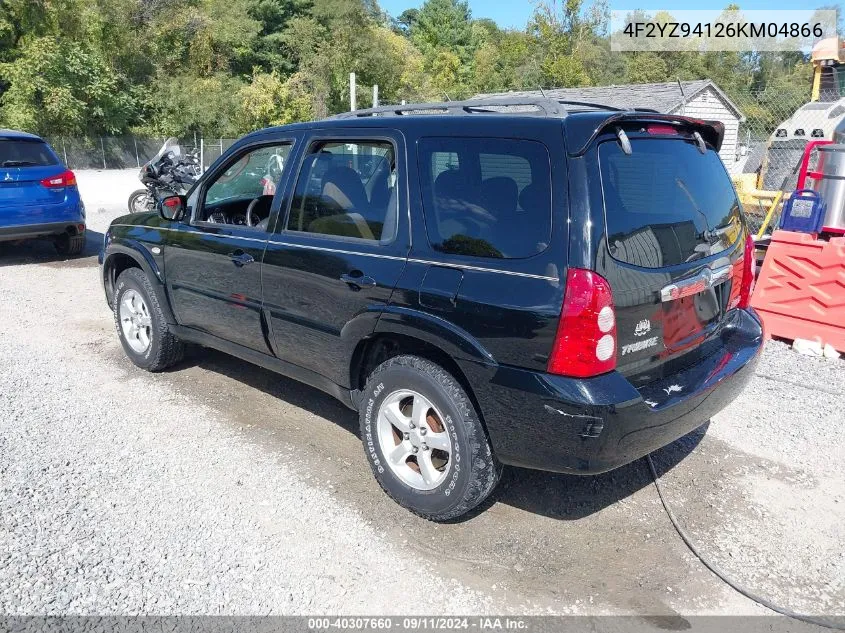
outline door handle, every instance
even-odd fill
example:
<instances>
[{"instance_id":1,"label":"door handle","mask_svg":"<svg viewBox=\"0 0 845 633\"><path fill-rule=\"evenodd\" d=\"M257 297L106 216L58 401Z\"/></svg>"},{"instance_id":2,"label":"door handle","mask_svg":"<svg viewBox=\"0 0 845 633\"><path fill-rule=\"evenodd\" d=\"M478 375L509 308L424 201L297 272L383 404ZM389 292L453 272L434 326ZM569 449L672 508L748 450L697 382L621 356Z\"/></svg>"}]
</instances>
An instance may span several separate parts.
<instances>
[{"instance_id":1,"label":"door handle","mask_svg":"<svg viewBox=\"0 0 845 633\"><path fill-rule=\"evenodd\" d=\"M349 285L350 289L357 291L365 287L374 287L378 284L375 279L365 275L360 271L355 270L345 274L341 275L340 280Z\"/></svg>"},{"instance_id":2,"label":"door handle","mask_svg":"<svg viewBox=\"0 0 845 633\"><path fill-rule=\"evenodd\" d=\"M241 267L248 264L254 263L254 258L250 255L240 250L237 250L229 255L230 259L237 267Z\"/></svg>"}]
</instances>

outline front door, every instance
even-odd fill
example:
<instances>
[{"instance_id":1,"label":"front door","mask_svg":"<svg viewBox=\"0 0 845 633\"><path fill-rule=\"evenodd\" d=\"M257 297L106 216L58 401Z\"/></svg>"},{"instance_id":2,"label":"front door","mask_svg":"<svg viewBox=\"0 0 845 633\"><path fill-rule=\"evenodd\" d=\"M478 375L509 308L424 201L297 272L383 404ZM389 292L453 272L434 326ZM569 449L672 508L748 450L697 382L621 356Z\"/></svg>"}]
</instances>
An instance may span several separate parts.
<instances>
[{"instance_id":1,"label":"front door","mask_svg":"<svg viewBox=\"0 0 845 633\"><path fill-rule=\"evenodd\" d=\"M183 223L174 225L165 248L165 270L168 289L175 316L180 325L197 329L217 337L266 353L270 352L261 316L261 269L270 223L277 213L285 174L285 167L292 148L292 140L253 143L233 151L231 155L203 179L188 200L189 215Z\"/></svg>"},{"instance_id":2,"label":"front door","mask_svg":"<svg viewBox=\"0 0 845 633\"><path fill-rule=\"evenodd\" d=\"M401 135L383 132L343 130L327 136L315 132L307 141L286 216L281 215L279 225L268 243L263 266L264 306L270 319L276 354L282 359L326 377L338 384L348 387L350 347L373 330L381 310L386 305L402 271L409 247L407 210L408 200L404 148Z\"/></svg>"}]
</instances>

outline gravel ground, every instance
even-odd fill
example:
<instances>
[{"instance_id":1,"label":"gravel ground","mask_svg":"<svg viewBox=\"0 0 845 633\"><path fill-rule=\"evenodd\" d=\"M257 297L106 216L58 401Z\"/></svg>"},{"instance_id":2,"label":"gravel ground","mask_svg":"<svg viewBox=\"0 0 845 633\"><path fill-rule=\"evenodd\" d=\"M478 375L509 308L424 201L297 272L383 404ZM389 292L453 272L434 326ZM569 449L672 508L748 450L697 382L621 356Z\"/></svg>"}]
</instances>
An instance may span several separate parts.
<instances>
[{"instance_id":1,"label":"gravel ground","mask_svg":"<svg viewBox=\"0 0 845 633\"><path fill-rule=\"evenodd\" d=\"M767 597L800 611L845 614L845 486L845 364L841 361L799 355L783 342L769 341L756 378L738 400L714 418L706 439L691 457L664 477L678 514L683 514L692 534L719 566Z\"/></svg>"},{"instance_id":2,"label":"gravel ground","mask_svg":"<svg viewBox=\"0 0 845 633\"><path fill-rule=\"evenodd\" d=\"M61 262L46 244L4 247L0 255L0 549L0 614L189 614L402 613L759 614L767 612L732 591L701 566L680 541L666 518L642 461L598 477L585 478L508 469L494 499L480 513L451 525L433 525L404 512L379 492L363 457L354 414L317 391L214 352L196 351L174 371L152 376L134 368L123 356L98 281L95 255L107 223L119 213L137 182L134 171L77 173L89 214L90 240L85 257ZM845 614L845 478L843 474L845 363L797 355L780 342L768 344L758 375L740 398L703 429L654 454L676 515L706 553L734 577L785 606L814 613Z\"/></svg>"}]
</instances>

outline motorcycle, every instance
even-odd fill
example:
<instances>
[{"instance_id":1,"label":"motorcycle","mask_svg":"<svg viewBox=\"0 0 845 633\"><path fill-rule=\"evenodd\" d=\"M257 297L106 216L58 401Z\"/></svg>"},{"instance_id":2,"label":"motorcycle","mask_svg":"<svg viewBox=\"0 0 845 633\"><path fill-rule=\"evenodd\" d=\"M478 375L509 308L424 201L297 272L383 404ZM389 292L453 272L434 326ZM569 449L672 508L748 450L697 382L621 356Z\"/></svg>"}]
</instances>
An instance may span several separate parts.
<instances>
[{"instance_id":1,"label":"motorcycle","mask_svg":"<svg viewBox=\"0 0 845 633\"><path fill-rule=\"evenodd\" d=\"M157 200L170 195L185 195L201 174L199 157L197 149L184 154L176 138L168 138L157 154L149 161L143 165L139 173L139 178L145 188L134 191L129 197L128 208L131 213L154 212Z\"/></svg>"}]
</instances>

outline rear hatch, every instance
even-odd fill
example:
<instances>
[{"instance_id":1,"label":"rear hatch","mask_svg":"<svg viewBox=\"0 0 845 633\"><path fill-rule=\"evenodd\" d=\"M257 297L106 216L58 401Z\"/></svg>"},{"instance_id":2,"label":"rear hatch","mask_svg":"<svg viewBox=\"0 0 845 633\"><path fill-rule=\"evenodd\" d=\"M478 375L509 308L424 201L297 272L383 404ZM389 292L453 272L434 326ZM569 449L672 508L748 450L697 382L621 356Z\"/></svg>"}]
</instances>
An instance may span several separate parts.
<instances>
[{"instance_id":1,"label":"rear hatch","mask_svg":"<svg viewBox=\"0 0 845 633\"><path fill-rule=\"evenodd\" d=\"M66 202L66 187L49 187L42 184L42 180L60 175L66 170L46 143L39 139L0 136L0 223L7 225L37 222L41 210Z\"/></svg>"},{"instance_id":2,"label":"rear hatch","mask_svg":"<svg viewBox=\"0 0 845 633\"><path fill-rule=\"evenodd\" d=\"M598 249L596 269L611 285L616 310L617 368L636 386L667 378L715 353L721 346L720 333L731 317L740 281L734 282L735 264L743 254L746 231L740 204L728 175L715 149L694 130L660 123L626 125L617 129L617 136L597 143L597 152L606 221L605 239Z\"/></svg>"}]
</instances>

